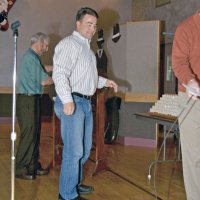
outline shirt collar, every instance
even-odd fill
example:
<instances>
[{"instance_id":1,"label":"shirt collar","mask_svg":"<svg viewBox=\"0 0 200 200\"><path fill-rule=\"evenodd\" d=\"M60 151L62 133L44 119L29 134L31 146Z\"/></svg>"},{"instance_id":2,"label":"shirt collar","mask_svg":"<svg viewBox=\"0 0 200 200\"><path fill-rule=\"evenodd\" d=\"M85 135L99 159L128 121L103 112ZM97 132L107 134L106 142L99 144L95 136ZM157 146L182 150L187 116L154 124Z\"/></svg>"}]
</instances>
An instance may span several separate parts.
<instances>
[{"instance_id":1,"label":"shirt collar","mask_svg":"<svg viewBox=\"0 0 200 200\"><path fill-rule=\"evenodd\" d=\"M72 35L73 35L77 37L88 44L89 46L91 41L91 40L88 39L83 36L77 31L73 31Z\"/></svg>"},{"instance_id":2,"label":"shirt collar","mask_svg":"<svg viewBox=\"0 0 200 200\"><path fill-rule=\"evenodd\" d=\"M31 48L29 48L30 53L31 52L39 58L41 57Z\"/></svg>"},{"instance_id":3,"label":"shirt collar","mask_svg":"<svg viewBox=\"0 0 200 200\"><path fill-rule=\"evenodd\" d=\"M199 29L200 32L200 10L197 10L195 14L193 16L194 21Z\"/></svg>"}]
</instances>

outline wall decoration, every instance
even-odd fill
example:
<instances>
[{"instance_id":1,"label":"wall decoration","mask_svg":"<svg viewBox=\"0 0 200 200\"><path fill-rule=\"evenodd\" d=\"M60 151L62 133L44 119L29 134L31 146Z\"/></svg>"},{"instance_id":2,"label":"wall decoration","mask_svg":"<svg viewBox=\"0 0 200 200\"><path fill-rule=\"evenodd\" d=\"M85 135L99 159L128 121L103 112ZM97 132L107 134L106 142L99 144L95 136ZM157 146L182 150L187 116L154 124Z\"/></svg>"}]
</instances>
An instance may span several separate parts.
<instances>
[{"instance_id":1,"label":"wall decoration","mask_svg":"<svg viewBox=\"0 0 200 200\"><path fill-rule=\"evenodd\" d=\"M117 22L113 28L113 30L112 41L116 43L116 41L117 43L120 38L121 37L119 24Z\"/></svg>"},{"instance_id":2,"label":"wall decoration","mask_svg":"<svg viewBox=\"0 0 200 200\"><path fill-rule=\"evenodd\" d=\"M170 3L170 0L155 0L155 7L157 7Z\"/></svg>"},{"instance_id":3,"label":"wall decoration","mask_svg":"<svg viewBox=\"0 0 200 200\"><path fill-rule=\"evenodd\" d=\"M0 0L0 31L5 31L9 28L8 15L9 10L11 9L14 4L16 0Z\"/></svg>"}]
</instances>

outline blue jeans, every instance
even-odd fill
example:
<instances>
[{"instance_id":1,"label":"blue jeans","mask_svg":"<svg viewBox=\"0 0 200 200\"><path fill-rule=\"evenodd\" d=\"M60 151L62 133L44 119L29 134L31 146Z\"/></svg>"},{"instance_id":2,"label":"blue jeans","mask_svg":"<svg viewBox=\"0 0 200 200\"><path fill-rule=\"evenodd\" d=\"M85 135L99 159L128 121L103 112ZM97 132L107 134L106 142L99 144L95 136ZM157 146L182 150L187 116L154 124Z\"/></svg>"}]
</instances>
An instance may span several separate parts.
<instances>
[{"instance_id":1,"label":"blue jeans","mask_svg":"<svg viewBox=\"0 0 200 200\"><path fill-rule=\"evenodd\" d=\"M65 200L69 200L74 198L78 196L77 189L78 184L81 182L83 174L83 165L87 160L89 156L92 145L92 137L93 121L93 117L91 105L91 101L74 95L75 110L73 115L65 115L63 111L63 105L59 97L56 97L54 108L56 114L61 122L61 135L64 146L63 147L61 168L59 182L59 191L61 195Z\"/></svg>"}]
</instances>

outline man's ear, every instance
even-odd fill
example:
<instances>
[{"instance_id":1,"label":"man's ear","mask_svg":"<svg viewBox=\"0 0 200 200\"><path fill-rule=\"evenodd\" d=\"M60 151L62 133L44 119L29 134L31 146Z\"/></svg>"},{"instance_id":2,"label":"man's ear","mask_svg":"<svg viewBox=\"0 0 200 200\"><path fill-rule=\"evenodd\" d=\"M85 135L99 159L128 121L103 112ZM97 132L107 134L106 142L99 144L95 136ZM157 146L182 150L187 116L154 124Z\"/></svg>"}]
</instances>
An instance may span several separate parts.
<instances>
[{"instance_id":1,"label":"man's ear","mask_svg":"<svg viewBox=\"0 0 200 200\"><path fill-rule=\"evenodd\" d=\"M78 31L81 23L80 21L76 21L76 28Z\"/></svg>"}]
</instances>

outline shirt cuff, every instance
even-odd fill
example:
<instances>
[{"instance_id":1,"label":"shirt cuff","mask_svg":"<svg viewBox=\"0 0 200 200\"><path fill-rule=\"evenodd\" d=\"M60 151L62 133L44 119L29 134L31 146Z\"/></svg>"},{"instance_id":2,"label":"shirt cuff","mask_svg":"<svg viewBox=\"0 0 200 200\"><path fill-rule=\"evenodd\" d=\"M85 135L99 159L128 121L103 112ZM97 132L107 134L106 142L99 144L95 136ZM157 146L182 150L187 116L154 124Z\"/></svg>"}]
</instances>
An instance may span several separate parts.
<instances>
[{"instance_id":1,"label":"shirt cuff","mask_svg":"<svg viewBox=\"0 0 200 200\"><path fill-rule=\"evenodd\" d=\"M71 94L66 95L61 97L60 98L63 104L69 103L74 101L73 100L73 99Z\"/></svg>"},{"instance_id":2,"label":"shirt cuff","mask_svg":"<svg viewBox=\"0 0 200 200\"><path fill-rule=\"evenodd\" d=\"M108 79L103 77L99 76L98 88L100 89L106 86L106 83Z\"/></svg>"}]
</instances>

